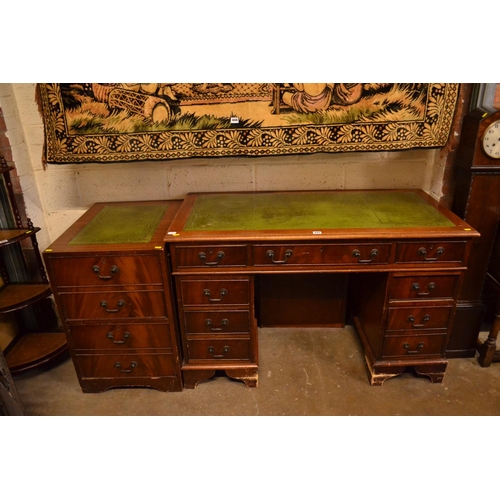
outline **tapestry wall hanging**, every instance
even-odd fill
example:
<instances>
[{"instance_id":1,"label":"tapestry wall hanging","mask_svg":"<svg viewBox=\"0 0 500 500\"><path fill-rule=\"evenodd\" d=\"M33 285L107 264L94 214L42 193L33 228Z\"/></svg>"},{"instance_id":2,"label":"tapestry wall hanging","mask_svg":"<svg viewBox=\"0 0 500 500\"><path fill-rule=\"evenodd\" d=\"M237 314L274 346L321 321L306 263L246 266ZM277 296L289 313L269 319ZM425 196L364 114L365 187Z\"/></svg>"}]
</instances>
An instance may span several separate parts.
<instances>
[{"instance_id":1,"label":"tapestry wall hanging","mask_svg":"<svg viewBox=\"0 0 500 500\"><path fill-rule=\"evenodd\" d=\"M459 84L429 83L351 83L149 83L145 84L121 83L66 83L62 84L38 84L37 91L45 127L45 160L49 163L66 163L158 160L200 157L255 156L333 152L377 151L440 147L447 142L459 92Z\"/></svg>"}]
</instances>

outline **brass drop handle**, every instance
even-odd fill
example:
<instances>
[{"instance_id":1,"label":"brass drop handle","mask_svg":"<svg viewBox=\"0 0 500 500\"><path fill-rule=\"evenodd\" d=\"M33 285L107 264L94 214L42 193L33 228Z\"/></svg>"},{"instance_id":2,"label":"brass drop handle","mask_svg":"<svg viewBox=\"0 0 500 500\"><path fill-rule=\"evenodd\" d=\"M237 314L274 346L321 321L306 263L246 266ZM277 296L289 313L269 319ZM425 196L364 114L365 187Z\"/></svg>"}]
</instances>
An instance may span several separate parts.
<instances>
[{"instance_id":1,"label":"brass drop handle","mask_svg":"<svg viewBox=\"0 0 500 500\"><path fill-rule=\"evenodd\" d=\"M205 323L209 327L211 331L221 331L224 329L223 327L227 326L229 322L228 319L222 319L221 323L222 327L212 327L212 323L213 324L211 319L206 319Z\"/></svg>"},{"instance_id":2,"label":"brass drop handle","mask_svg":"<svg viewBox=\"0 0 500 500\"><path fill-rule=\"evenodd\" d=\"M125 331L123 336L123 340L114 340L114 336L112 332L108 332L106 336L107 336L107 338L111 339L114 344L124 344L131 336L130 332L129 331Z\"/></svg>"},{"instance_id":3,"label":"brass drop handle","mask_svg":"<svg viewBox=\"0 0 500 500\"><path fill-rule=\"evenodd\" d=\"M208 352L211 353L213 358L223 358L226 353L230 350L229 346L224 346L222 352L222 354L217 355L215 354L215 350L213 346L209 346L208 348Z\"/></svg>"},{"instance_id":4,"label":"brass drop handle","mask_svg":"<svg viewBox=\"0 0 500 500\"><path fill-rule=\"evenodd\" d=\"M117 308L115 309L108 309L108 306L107 301L103 300L101 300L100 305L109 313L115 313L119 312L120 308L124 306L125 305L125 301L121 299L117 301Z\"/></svg>"},{"instance_id":5,"label":"brass drop handle","mask_svg":"<svg viewBox=\"0 0 500 500\"><path fill-rule=\"evenodd\" d=\"M403 346L403 347L406 351L407 354L418 354L421 348L422 349L424 347L424 343L422 342L420 342L417 346L417 350L408 350L410 349L410 345L408 343L404 343Z\"/></svg>"},{"instance_id":6,"label":"brass drop handle","mask_svg":"<svg viewBox=\"0 0 500 500\"><path fill-rule=\"evenodd\" d=\"M425 323L429 321L430 321L430 315L426 314L423 318L423 323L421 324L415 324L415 318L412 314L408 317L408 321L411 322L413 327L416 328L420 328L425 327Z\"/></svg>"},{"instance_id":7,"label":"brass drop handle","mask_svg":"<svg viewBox=\"0 0 500 500\"><path fill-rule=\"evenodd\" d=\"M285 253L285 259L283 260L277 261L279 260L273 260L275 255L273 250L267 250L266 255L275 264L283 264L287 262L288 258L289 258L293 255L293 251L291 249L287 249Z\"/></svg>"},{"instance_id":8,"label":"brass drop handle","mask_svg":"<svg viewBox=\"0 0 500 500\"><path fill-rule=\"evenodd\" d=\"M426 296L430 295L431 291L435 290L436 286L437 285L433 282L430 282L428 285L428 292L420 292L420 285L417 283L413 283L411 288L417 292L416 296Z\"/></svg>"},{"instance_id":9,"label":"brass drop handle","mask_svg":"<svg viewBox=\"0 0 500 500\"><path fill-rule=\"evenodd\" d=\"M121 373L130 373L137 367L137 363L136 361L132 361L130 364L130 368L128 369L122 369L122 366L120 362L116 362L115 364L115 368L119 369Z\"/></svg>"},{"instance_id":10,"label":"brass drop handle","mask_svg":"<svg viewBox=\"0 0 500 500\"><path fill-rule=\"evenodd\" d=\"M221 302L226 295L227 297L228 292L227 289L222 288L219 293L220 297L221 298L211 298L211 292L208 288L203 290L203 295L207 297L209 302Z\"/></svg>"},{"instance_id":11,"label":"brass drop handle","mask_svg":"<svg viewBox=\"0 0 500 500\"><path fill-rule=\"evenodd\" d=\"M353 257L357 258L359 263L371 263L373 260L378 254L378 249L372 249L370 253L371 259L360 259L361 255L361 252L357 249L355 249L352 253Z\"/></svg>"},{"instance_id":12,"label":"brass drop handle","mask_svg":"<svg viewBox=\"0 0 500 500\"><path fill-rule=\"evenodd\" d=\"M206 261L207 256L204 252L200 252L199 254L199 258L203 261L205 265L212 266L218 265L223 258L225 257L225 253L223 251L219 251L216 255L217 259L216 261Z\"/></svg>"},{"instance_id":13,"label":"brass drop handle","mask_svg":"<svg viewBox=\"0 0 500 500\"><path fill-rule=\"evenodd\" d=\"M104 276L100 274L100 267L97 265L93 265L92 268L93 272L97 274L98 278L102 280L108 280L112 278L114 274L116 274L119 270L118 266L114 265L110 268L110 273L112 274L108 276Z\"/></svg>"},{"instance_id":14,"label":"brass drop handle","mask_svg":"<svg viewBox=\"0 0 500 500\"><path fill-rule=\"evenodd\" d=\"M436 257L432 258L427 257L427 250L424 246L418 249L418 254L423 256L425 261L436 261L444 252L444 248L439 246L436 252Z\"/></svg>"}]
</instances>

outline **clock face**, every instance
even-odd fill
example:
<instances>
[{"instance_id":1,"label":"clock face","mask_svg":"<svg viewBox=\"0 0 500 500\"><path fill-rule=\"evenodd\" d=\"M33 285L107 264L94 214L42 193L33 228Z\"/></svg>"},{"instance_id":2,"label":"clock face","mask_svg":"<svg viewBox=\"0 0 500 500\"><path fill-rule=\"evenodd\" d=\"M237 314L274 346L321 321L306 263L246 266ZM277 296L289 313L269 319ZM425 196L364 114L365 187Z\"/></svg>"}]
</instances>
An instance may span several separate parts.
<instances>
[{"instance_id":1,"label":"clock face","mask_svg":"<svg viewBox=\"0 0 500 500\"><path fill-rule=\"evenodd\" d=\"M482 144L485 154L492 158L496 159L500 159L500 120L497 120L490 125L485 131L482 140Z\"/></svg>"}]
</instances>

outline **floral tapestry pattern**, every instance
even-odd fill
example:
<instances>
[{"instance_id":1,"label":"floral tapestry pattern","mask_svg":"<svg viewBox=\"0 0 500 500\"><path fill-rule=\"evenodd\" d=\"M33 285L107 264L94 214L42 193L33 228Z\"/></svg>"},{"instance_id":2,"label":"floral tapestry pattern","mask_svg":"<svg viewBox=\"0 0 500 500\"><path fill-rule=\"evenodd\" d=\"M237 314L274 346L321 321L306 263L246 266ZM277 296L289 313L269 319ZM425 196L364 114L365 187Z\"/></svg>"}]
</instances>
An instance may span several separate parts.
<instances>
[{"instance_id":1,"label":"floral tapestry pattern","mask_svg":"<svg viewBox=\"0 0 500 500\"><path fill-rule=\"evenodd\" d=\"M352 83L140 83L68 83L64 84L37 84L37 93L44 121L45 137L45 162L50 163L67 163L160 160L202 157L256 156L331 152L378 151L441 147L447 142L459 92L460 84L430 83Z\"/></svg>"}]
</instances>

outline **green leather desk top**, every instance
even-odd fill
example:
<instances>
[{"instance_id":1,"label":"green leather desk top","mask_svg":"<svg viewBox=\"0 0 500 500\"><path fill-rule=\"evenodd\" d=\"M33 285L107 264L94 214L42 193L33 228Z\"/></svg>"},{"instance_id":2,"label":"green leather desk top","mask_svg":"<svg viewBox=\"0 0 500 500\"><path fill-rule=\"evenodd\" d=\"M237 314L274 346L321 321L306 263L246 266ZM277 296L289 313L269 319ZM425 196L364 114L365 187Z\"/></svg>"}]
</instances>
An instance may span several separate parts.
<instances>
[{"instance_id":1,"label":"green leather desk top","mask_svg":"<svg viewBox=\"0 0 500 500\"><path fill-rule=\"evenodd\" d=\"M152 238L169 205L164 203L161 205L108 206L104 207L68 244L73 245L123 244L139 243L148 243Z\"/></svg>"},{"instance_id":2,"label":"green leather desk top","mask_svg":"<svg viewBox=\"0 0 500 500\"><path fill-rule=\"evenodd\" d=\"M299 192L220 194L198 195L182 231L235 231L305 229L373 229L436 227L454 227L453 223L414 192L394 191L331 191L329 192Z\"/></svg>"}]
</instances>

